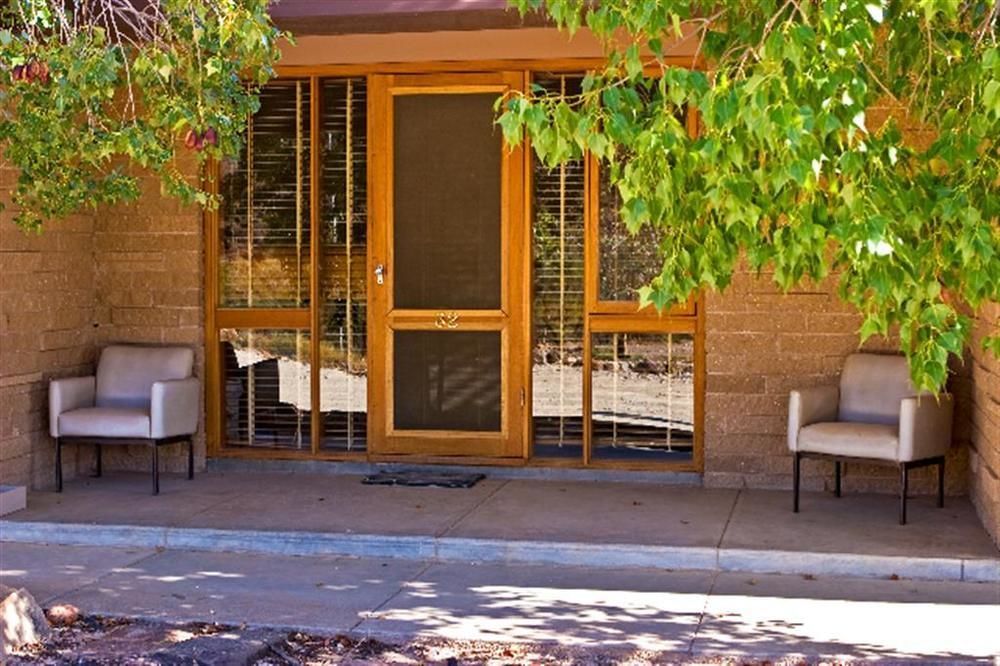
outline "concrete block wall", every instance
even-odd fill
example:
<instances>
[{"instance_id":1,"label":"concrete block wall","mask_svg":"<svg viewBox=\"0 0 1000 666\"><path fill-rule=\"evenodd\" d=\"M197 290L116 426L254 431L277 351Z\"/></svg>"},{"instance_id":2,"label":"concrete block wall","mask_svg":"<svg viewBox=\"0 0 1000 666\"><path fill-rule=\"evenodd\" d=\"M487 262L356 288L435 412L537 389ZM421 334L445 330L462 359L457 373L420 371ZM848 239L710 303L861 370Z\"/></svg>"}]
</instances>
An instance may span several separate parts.
<instances>
[{"instance_id":1,"label":"concrete block wall","mask_svg":"<svg viewBox=\"0 0 1000 666\"><path fill-rule=\"evenodd\" d=\"M845 356L858 350L861 316L837 299L834 280L781 294L767 274L758 278L745 271L737 275L725 294L707 296L706 341L707 369L705 451L705 481L709 486L787 488L791 486L791 460L786 446L787 393L794 388L836 383ZM965 493L968 487L972 376L969 364L954 363L949 388L956 400L954 443L946 463L946 493ZM867 109L867 126L875 130L891 119L900 125L907 143L918 149L927 149L935 139L937 133L907 117L904 108L882 99ZM898 491L898 474L895 468L871 465L848 465L843 480L845 491ZM819 490L832 488L832 463L806 461L803 465L803 488ZM936 490L936 469L926 468L911 472L911 486L916 494ZM894 340L871 339L863 346L865 351L896 352L898 348Z\"/></svg>"},{"instance_id":2,"label":"concrete block wall","mask_svg":"<svg viewBox=\"0 0 1000 666\"><path fill-rule=\"evenodd\" d=\"M196 352L196 375L204 378L203 233L201 210L160 195L158 178L142 176L143 196L137 203L107 208L46 224L41 234L25 234L12 223L14 211L8 206L0 216L0 482L48 489L53 484L54 446L48 434L47 388L50 378L93 374L100 348L114 342L190 345ZM105 464L108 469L148 470L149 452L139 447L105 449ZM92 447L64 448L64 474L67 479L93 468ZM186 449L177 446L161 449L161 470L182 472L186 464ZM0 163L0 195L6 202L17 175L14 171ZM203 432L196 439L196 462L203 469L205 448Z\"/></svg>"},{"instance_id":3,"label":"concrete block wall","mask_svg":"<svg viewBox=\"0 0 1000 666\"><path fill-rule=\"evenodd\" d=\"M970 362L971 374L971 406L970 469L970 495L984 525L1000 545L1000 360L982 349L980 342L982 337L994 331L1000 319L1000 303L989 303L982 310L975 330Z\"/></svg>"},{"instance_id":4,"label":"concrete block wall","mask_svg":"<svg viewBox=\"0 0 1000 666\"><path fill-rule=\"evenodd\" d=\"M846 356L859 349L860 316L836 297L834 280L782 294L767 274L758 277L742 269L724 294L706 295L705 485L724 487L791 488L792 465L786 442L788 394L793 389L836 383ZM847 465L843 480L845 492L897 492L899 472L893 467L874 465ZM964 402L956 414L953 448L946 463L946 491L952 495L967 491L967 410ZM832 488L832 463L806 460L803 464L803 488L817 490ZM929 468L911 472L913 492L928 493L936 490L936 470ZM967 371L958 365L950 386L960 403L967 392ZM896 352L894 340L872 339L864 347L865 351Z\"/></svg>"},{"instance_id":5,"label":"concrete block wall","mask_svg":"<svg viewBox=\"0 0 1000 666\"><path fill-rule=\"evenodd\" d=\"M51 378L92 374L96 351L94 311L97 289L94 267L92 216L85 215L47 224L41 234L23 232L13 224L14 211L9 205L9 195L16 182L16 172L0 163L0 199L8 205L0 215L0 483L44 488L54 485L54 446L48 435L47 386ZM64 450L64 474L67 479L91 466L92 450L82 447L78 450Z\"/></svg>"},{"instance_id":6,"label":"concrete block wall","mask_svg":"<svg viewBox=\"0 0 1000 666\"><path fill-rule=\"evenodd\" d=\"M195 374L204 381L204 260L202 211L196 206L186 206L178 200L161 194L159 178L141 174L142 197L134 203L99 209L94 215L93 242L95 297L96 344L101 347L113 343L179 344L194 348L196 355ZM104 460L111 469L148 470L149 452L140 447L107 447ZM186 446L173 445L160 450L161 470L179 472L186 469ZM195 440L196 469L203 469L205 456L203 425ZM181 166L189 173L195 173L193 164Z\"/></svg>"}]
</instances>

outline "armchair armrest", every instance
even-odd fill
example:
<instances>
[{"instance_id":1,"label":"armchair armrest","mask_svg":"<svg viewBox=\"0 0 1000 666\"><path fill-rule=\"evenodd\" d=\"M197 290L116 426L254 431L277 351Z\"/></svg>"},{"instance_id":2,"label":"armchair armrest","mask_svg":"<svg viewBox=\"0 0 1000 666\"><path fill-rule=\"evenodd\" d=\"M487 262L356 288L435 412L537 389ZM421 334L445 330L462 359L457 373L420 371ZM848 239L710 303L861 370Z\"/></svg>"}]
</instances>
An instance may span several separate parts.
<instances>
[{"instance_id":1,"label":"armchair armrest","mask_svg":"<svg viewBox=\"0 0 1000 666\"><path fill-rule=\"evenodd\" d=\"M941 393L936 400L932 395L904 398L901 402L899 432L899 462L908 462L945 455L951 444L953 410L954 406L952 395L947 393Z\"/></svg>"},{"instance_id":2,"label":"armchair armrest","mask_svg":"<svg viewBox=\"0 0 1000 666\"><path fill-rule=\"evenodd\" d=\"M793 390L790 394L787 438L789 450L796 451L798 435L801 428L814 423L837 420L839 400L839 388L835 386L823 386L800 390Z\"/></svg>"},{"instance_id":3,"label":"armchair armrest","mask_svg":"<svg viewBox=\"0 0 1000 666\"><path fill-rule=\"evenodd\" d=\"M191 377L184 379L153 382L151 392L150 418L151 438L158 439L183 435L192 435L197 429L199 409L200 381L196 378Z\"/></svg>"},{"instance_id":4,"label":"armchair armrest","mask_svg":"<svg viewBox=\"0 0 1000 666\"><path fill-rule=\"evenodd\" d=\"M55 438L60 436L58 422L60 414L77 409L95 406L96 379L93 375L83 377L64 378L51 380L49 386L49 417L50 435Z\"/></svg>"}]
</instances>

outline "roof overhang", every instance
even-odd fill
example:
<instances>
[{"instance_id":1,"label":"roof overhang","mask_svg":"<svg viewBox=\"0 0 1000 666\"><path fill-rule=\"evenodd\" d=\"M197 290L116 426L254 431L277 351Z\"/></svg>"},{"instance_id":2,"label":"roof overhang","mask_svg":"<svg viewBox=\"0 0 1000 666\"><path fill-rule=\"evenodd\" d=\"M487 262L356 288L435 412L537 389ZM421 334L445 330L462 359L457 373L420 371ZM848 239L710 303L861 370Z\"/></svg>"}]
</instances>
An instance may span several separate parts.
<instances>
[{"instance_id":1,"label":"roof overhang","mask_svg":"<svg viewBox=\"0 0 1000 666\"><path fill-rule=\"evenodd\" d=\"M538 13L531 13L523 17L504 0L276 0L268 9L277 27L297 35L379 34L387 33L453 31L537 27L550 25L545 16Z\"/></svg>"}]
</instances>

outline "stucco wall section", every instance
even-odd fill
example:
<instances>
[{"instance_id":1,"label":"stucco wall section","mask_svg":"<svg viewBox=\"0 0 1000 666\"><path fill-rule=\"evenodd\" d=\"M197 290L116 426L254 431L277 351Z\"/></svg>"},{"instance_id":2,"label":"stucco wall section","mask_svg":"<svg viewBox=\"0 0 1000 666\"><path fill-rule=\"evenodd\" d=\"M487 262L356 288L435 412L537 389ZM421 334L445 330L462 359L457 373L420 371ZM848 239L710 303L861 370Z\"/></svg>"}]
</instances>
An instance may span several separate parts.
<instances>
[{"instance_id":1,"label":"stucco wall section","mask_svg":"<svg viewBox=\"0 0 1000 666\"><path fill-rule=\"evenodd\" d=\"M408 63L453 62L460 66L464 61L599 58L604 57L601 44L588 29L584 28L571 37L555 28L525 28L516 30L492 29L469 31L448 31L371 34L308 35L297 37L293 45L283 41L281 66L309 66L330 64L347 65L382 63ZM664 52L667 56L691 58L697 53L698 40L689 29L681 38L666 42Z\"/></svg>"},{"instance_id":2,"label":"stucco wall section","mask_svg":"<svg viewBox=\"0 0 1000 666\"><path fill-rule=\"evenodd\" d=\"M858 350L860 316L837 298L833 281L783 294L766 274L759 278L740 270L726 293L706 296L705 484L713 487L791 488L792 465L786 438L789 390L837 383L846 355ZM843 479L845 492L897 492L899 475L895 467L848 464ZM968 428L962 424L968 409L960 406L956 413L954 443L946 465L946 490L950 495L966 492ZM832 463L810 460L803 463L803 488L816 490L832 488ZM932 492L936 487L936 472L931 468L911 472L911 485L915 493ZM967 392L967 371L959 367L950 385L960 403ZM864 347L865 351L896 352L892 340L872 339Z\"/></svg>"},{"instance_id":3,"label":"stucco wall section","mask_svg":"<svg viewBox=\"0 0 1000 666\"><path fill-rule=\"evenodd\" d=\"M41 234L23 232L13 224L14 210L8 205L0 215L0 483L44 487L54 485L54 446L48 434L47 388L50 378L91 374L95 357L94 309L96 288L93 254L93 218L87 214L46 224ZM78 471L89 469L93 454L88 447L64 449L64 476L71 479ZM0 198L9 205L9 194L15 183L16 172L0 163Z\"/></svg>"},{"instance_id":4,"label":"stucco wall section","mask_svg":"<svg viewBox=\"0 0 1000 666\"><path fill-rule=\"evenodd\" d=\"M971 355L971 408L970 495L984 524L995 540L1000 544L1000 361L990 353L983 350L980 343L983 337L994 330L1000 318L1000 303L991 303L982 308L975 332Z\"/></svg>"}]
</instances>

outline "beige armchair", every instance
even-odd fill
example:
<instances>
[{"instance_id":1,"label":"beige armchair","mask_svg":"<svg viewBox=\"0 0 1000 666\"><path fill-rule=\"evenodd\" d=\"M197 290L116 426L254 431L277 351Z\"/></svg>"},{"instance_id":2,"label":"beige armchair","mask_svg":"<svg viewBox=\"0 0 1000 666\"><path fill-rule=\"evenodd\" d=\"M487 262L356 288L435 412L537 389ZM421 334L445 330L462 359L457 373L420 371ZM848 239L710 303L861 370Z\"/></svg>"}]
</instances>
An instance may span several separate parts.
<instances>
[{"instance_id":1,"label":"beige armchair","mask_svg":"<svg viewBox=\"0 0 1000 666\"><path fill-rule=\"evenodd\" d=\"M953 402L951 394L943 393L936 398L931 394L918 392L910 382L907 363L903 356L859 353L848 356L838 385L791 391L788 424L788 446L793 455L793 512L799 512L800 464L803 457L833 459L835 468L835 495L841 496L841 466L844 461L884 462L898 465L901 483L899 513L899 524L905 524L908 477L909 469L930 465L938 465L938 507L943 506L944 466L946 453L951 443Z\"/></svg>"},{"instance_id":2,"label":"beige armchair","mask_svg":"<svg viewBox=\"0 0 1000 666\"><path fill-rule=\"evenodd\" d=\"M194 355L190 348L128 345L112 345L102 351L95 376L56 379L50 382L49 393L50 433L56 444L56 486L60 493L63 487L61 451L64 443L86 443L96 445L96 477L101 475L101 446L108 444L145 444L152 450L152 494L159 493L158 446L184 441L188 442L188 479L193 478L193 435L198 427L200 384L192 375Z\"/></svg>"}]
</instances>

